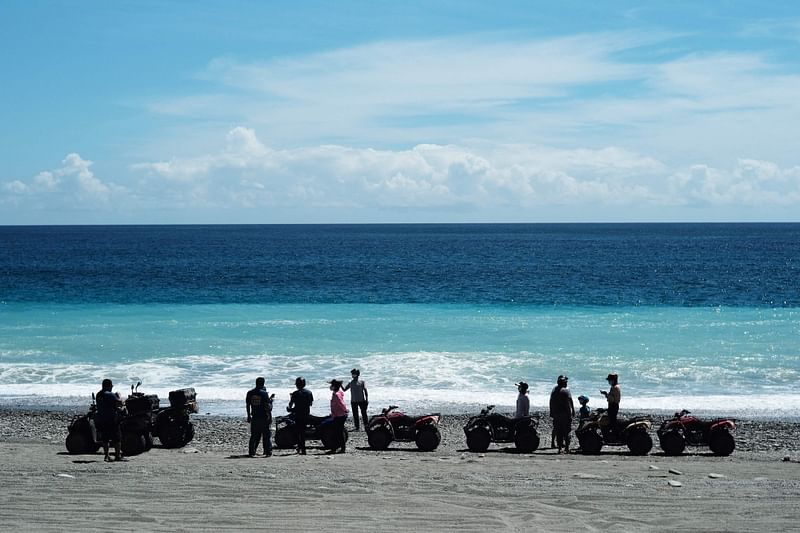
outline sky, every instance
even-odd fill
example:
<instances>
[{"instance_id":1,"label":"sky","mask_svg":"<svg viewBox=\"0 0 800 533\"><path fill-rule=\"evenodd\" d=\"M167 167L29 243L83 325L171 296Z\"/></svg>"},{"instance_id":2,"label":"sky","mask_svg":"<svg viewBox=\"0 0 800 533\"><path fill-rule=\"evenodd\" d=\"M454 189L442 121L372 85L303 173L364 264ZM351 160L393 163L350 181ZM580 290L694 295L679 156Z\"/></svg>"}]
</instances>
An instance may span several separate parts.
<instances>
[{"instance_id":1,"label":"sky","mask_svg":"<svg viewBox=\"0 0 800 533\"><path fill-rule=\"evenodd\" d=\"M129 224L278 223L800 221L800 3L793 1L495 1L444 0L414 1L81 1L10 0L0 3L0 224Z\"/></svg>"}]
</instances>

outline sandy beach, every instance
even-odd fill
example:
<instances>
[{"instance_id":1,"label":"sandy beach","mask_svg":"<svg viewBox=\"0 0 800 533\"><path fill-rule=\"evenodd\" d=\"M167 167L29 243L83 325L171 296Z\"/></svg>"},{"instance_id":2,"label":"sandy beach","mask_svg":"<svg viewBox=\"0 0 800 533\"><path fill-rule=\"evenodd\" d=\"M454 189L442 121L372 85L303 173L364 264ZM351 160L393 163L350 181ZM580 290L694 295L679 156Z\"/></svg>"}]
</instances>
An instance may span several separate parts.
<instances>
[{"instance_id":1,"label":"sandy beach","mask_svg":"<svg viewBox=\"0 0 800 533\"><path fill-rule=\"evenodd\" d=\"M559 455L549 448L522 455L505 446L493 445L485 455L466 452L461 428L466 416L445 416L442 425L443 444L433 453L419 453L411 444L397 443L384 453L368 450L364 432L352 432L347 454L331 456L314 447L305 458L280 449L270 458L246 456L247 425L243 419L197 416L197 438L185 448L173 450L158 448L120 463L103 463L101 454L77 456L66 455L63 442L71 412L0 409L0 527L4 530L100 530L195 531L263 529L277 531L304 531L344 528L351 531L540 531L650 531L680 529L690 531L800 531L800 482L799 423L740 421L736 439L739 446L731 457L714 457L702 448L680 457L664 457L657 445L647 457L632 457L622 448L605 448L600 456ZM549 428L543 425L541 435L548 435Z\"/></svg>"}]
</instances>

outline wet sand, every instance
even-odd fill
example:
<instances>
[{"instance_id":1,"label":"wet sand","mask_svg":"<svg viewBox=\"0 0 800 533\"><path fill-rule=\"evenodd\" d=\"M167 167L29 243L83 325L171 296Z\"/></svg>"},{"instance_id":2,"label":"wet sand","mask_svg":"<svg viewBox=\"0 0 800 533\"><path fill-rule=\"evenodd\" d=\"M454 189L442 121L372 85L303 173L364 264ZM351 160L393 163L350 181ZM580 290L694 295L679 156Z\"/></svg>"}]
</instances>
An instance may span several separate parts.
<instances>
[{"instance_id":1,"label":"wet sand","mask_svg":"<svg viewBox=\"0 0 800 533\"><path fill-rule=\"evenodd\" d=\"M272 458L246 457L247 425L243 419L198 416L195 420L197 438L185 448L174 450L158 448L120 463L103 463L102 454L74 456L65 454L64 439L71 413L0 408L0 528L4 530L99 530L192 531L266 529L274 531L306 531L344 528L349 531L591 531L602 530L629 531L800 531L800 424L741 420L736 434L738 449L729 457L714 457L701 447L681 457L665 457L656 444L649 456L633 457L623 448L605 448L600 456L559 455L549 448L519 455L508 445L494 445L484 454L467 453L461 428L467 416L444 417L442 425L443 444L433 453L418 453L412 443L397 443L384 453L367 449L364 432L352 432L347 454L331 456L313 447L305 457L277 449ZM549 427L541 427L543 446L548 445Z\"/></svg>"}]
</instances>

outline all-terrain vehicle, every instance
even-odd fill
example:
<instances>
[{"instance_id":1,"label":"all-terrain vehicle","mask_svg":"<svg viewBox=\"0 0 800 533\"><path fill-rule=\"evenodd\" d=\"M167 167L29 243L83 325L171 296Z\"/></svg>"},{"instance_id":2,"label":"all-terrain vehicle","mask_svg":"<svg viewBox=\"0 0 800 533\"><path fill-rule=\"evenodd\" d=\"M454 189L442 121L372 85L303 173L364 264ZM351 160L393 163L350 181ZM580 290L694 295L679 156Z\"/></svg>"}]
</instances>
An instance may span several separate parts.
<instances>
[{"instance_id":1,"label":"all-terrain vehicle","mask_svg":"<svg viewBox=\"0 0 800 533\"><path fill-rule=\"evenodd\" d=\"M673 456L682 454L687 445L696 446L708 446L715 455L724 456L730 455L735 450L735 441L731 433L735 428L734 420L722 418L704 421L690 415L689 410L682 410L671 418L664 420L657 431L660 445L665 454Z\"/></svg>"},{"instance_id":2,"label":"all-terrain vehicle","mask_svg":"<svg viewBox=\"0 0 800 533\"><path fill-rule=\"evenodd\" d=\"M140 383L131 386L131 391L119 416L122 454L131 456L150 450L153 444L153 436L157 437L165 448L177 448L187 445L194 437L194 428L189 415L198 411L194 388L180 389L169 393L170 407L160 408L158 395L147 395L138 391ZM101 446L98 441L94 419L96 412L95 395L92 394L93 401L87 414L74 417L69 426L65 444L69 454L88 454L97 452Z\"/></svg>"},{"instance_id":3,"label":"all-terrain vehicle","mask_svg":"<svg viewBox=\"0 0 800 533\"><path fill-rule=\"evenodd\" d=\"M376 450L384 450L388 448L392 441L409 442L415 442L419 450L427 452L435 450L441 442L441 435L438 429L438 424L442 415L438 413L413 417L396 410L398 406L391 405L382 410L381 414L372 416L366 429L369 447Z\"/></svg>"},{"instance_id":4,"label":"all-terrain vehicle","mask_svg":"<svg viewBox=\"0 0 800 533\"><path fill-rule=\"evenodd\" d=\"M473 452L486 452L491 442L502 443L514 443L517 450L523 453L531 453L538 448L540 441L537 431L538 425L538 418L531 416L516 418L507 416L494 412L494 405L490 405L480 411L479 415L470 418L464 428L468 449Z\"/></svg>"},{"instance_id":5,"label":"all-terrain vehicle","mask_svg":"<svg viewBox=\"0 0 800 533\"><path fill-rule=\"evenodd\" d=\"M652 449L653 441L648 431L653 426L649 417L643 416L634 417L629 419L617 418L616 427L612 428L606 411L606 409L600 408L593 411L580 425L576 431L576 435L582 452L588 454L599 454L603 445L616 446L627 446L632 455L646 455Z\"/></svg>"},{"instance_id":6,"label":"all-terrain vehicle","mask_svg":"<svg viewBox=\"0 0 800 533\"><path fill-rule=\"evenodd\" d=\"M309 415L306 420L306 425L305 430L306 440L321 440L322 446L327 449L332 449L336 442L336 436L334 435L333 420L332 416L319 416ZM275 424L276 428L274 438L275 446L280 449L288 449L297 446L296 425L294 414L275 417ZM345 427L344 432L345 443L350 435Z\"/></svg>"}]
</instances>

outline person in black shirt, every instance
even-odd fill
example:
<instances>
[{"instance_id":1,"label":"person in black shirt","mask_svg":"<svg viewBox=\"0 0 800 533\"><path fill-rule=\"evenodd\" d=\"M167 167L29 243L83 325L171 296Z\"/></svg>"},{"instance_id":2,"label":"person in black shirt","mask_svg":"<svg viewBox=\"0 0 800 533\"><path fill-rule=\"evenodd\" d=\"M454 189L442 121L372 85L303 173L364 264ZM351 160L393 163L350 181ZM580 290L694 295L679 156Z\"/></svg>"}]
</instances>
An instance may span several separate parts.
<instances>
[{"instance_id":1,"label":"person in black shirt","mask_svg":"<svg viewBox=\"0 0 800 533\"><path fill-rule=\"evenodd\" d=\"M263 440L264 457L268 457L272 455L272 449L270 425L272 421L272 404L274 395L269 395L265 387L265 379L262 377L258 377L255 382L255 388L247 392L246 400L247 420L250 424L251 433L249 443L249 453L250 457L255 457L258 446L259 440Z\"/></svg>"},{"instance_id":2,"label":"person in black shirt","mask_svg":"<svg viewBox=\"0 0 800 533\"><path fill-rule=\"evenodd\" d=\"M96 396L96 413L94 419L99 441L101 442L104 449L104 461L111 461L109 454L109 445L113 445L115 452L115 460L119 461L123 459L120 445L121 439L119 423L120 411L123 404L120 394L112 392L113 384L110 379L103 379L101 389Z\"/></svg>"},{"instance_id":3,"label":"person in black shirt","mask_svg":"<svg viewBox=\"0 0 800 533\"><path fill-rule=\"evenodd\" d=\"M310 408L313 403L313 395L310 390L305 389L306 382L303 377L297 377L295 383L297 390L291 394L290 401L286 411L294 413L294 418L297 441L297 454L306 455L305 436L305 432L307 423L307 419L310 413Z\"/></svg>"}]
</instances>

